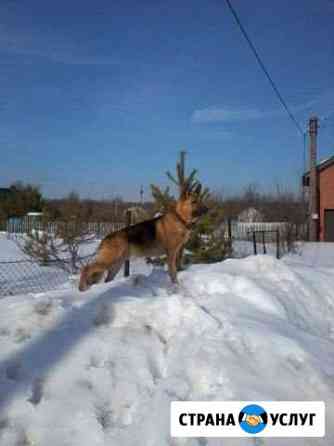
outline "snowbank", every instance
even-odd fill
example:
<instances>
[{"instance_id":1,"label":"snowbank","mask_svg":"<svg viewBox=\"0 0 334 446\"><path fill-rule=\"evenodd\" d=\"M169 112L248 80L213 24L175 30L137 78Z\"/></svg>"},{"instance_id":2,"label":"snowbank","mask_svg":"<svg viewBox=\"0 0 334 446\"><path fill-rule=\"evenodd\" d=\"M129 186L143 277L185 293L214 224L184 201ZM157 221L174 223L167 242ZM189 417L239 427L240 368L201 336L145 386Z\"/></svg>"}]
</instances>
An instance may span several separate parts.
<instances>
[{"instance_id":1,"label":"snowbank","mask_svg":"<svg viewBox=\"0 0 334 446\"><path fill-rule=\"evenodd\" d=\"M171 287L165 271L154 270L146 276L142 274L95 287L83 294L71 289L47 294L18 296L0 300L0 410L0 444L6 446L22 444L38 446L123 446L141 445L145 446L292 445L332 445L334 441L334 332L334 268L314 267L296 255L280 261L270 256L254 256L239 260L228 260L220 264L195 266L180 274L180 287ZM253 439L171 439L169 435L169 414L170 400L325 400L327 407L327 434L325 439L258 439L255 444Z\"/></svg>"}]
</instances>

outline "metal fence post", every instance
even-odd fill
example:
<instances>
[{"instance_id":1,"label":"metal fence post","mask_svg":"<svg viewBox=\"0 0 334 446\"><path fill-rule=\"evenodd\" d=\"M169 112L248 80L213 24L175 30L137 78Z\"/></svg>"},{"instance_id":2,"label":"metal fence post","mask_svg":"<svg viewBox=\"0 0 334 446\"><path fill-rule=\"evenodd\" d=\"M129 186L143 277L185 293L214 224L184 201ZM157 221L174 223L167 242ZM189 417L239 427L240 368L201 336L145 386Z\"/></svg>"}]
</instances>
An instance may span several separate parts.
<instances>
[{"instance_id":1,"label":"metal fence post","mask_svg":"<svg viewBox=\"0 0 334 446\"><path fill-rule=\"evenodd\" d=\"M276 258L279 259L280 257L280 248L279 250L280 238L279 229L277 229L276 234Z\"/></svg>"},{"instance_id":2,"label":"metal fence post","mask_svg":"<svg viewBox=\"0 0 334 446\"><path fill-rule=\"evenodd\" d=\"M256 233L257 232L253 231L253 243L254 255L257 255L257 251L256 240Z\"/></svg>"},{"instance_id":3,"label":"metal fence post","mask_svg":"<svg viewBox=\"0 0 334 446\"><path fill-rule=\"evenodd\" d=\"M130 260L128 259L127 258L124 264L124 277L129 277L130 273ZM131 224L131 212L132 211L128 210L126 212L126 225L128 228Z\"/></svg>"},{"instance_id":4,"label":"metal fence post","mask_svg":"<svg viewBox=\"0 0 334 446\"><path fill-rule=\"evenodd\" d=\"M228 218L228 236L229 240L232 240L232 227L231 218Z\"/></svg>"},{"instance_id":5,"label":"metal fence post","mask_svg":"<svg viewBox=\"0 0 334 446\"><path fill-rule=\"evenodd\" d=\"M263 250L263 254L266 254L266 250L265 237L265 231L262 231L262 236Z\"/></svg>"},{"instance_id":6,"label":"metal fence post","mask_svg":"<svg viewBox=\"0 0 334 446\"><path fill-rule=\"evenodd\" d=\"M232 252L232 225L231 218L228 218L227 222L228 226L228 255L231 256Z\"/></svg>"}]
</instances>

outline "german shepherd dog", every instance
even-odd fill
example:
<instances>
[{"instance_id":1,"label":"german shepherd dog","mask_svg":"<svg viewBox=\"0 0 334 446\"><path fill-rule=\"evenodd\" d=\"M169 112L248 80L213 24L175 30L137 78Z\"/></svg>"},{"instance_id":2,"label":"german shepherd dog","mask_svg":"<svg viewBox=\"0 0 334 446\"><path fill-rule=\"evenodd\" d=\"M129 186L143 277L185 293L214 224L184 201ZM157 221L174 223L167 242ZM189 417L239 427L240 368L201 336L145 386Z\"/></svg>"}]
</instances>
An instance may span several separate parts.
<instances>
[{"instance_id":1,"label":"german shepherd dog","mask_svg":"<svg viewBox=\"0 0 334 446\"><path fill-rule=\"evenodd\" d=\"M179 199L164 215L133 225L112 233L105 237L100 244L97 253L96 261L82 268L79 286L79 290L84 291L94 284L100 281L107 271L106 282L112 280L118 272L125 260L132 256L145 257L167 255L168 270L171 281L177 284L177 259L180 252L190 237L191 229L196 222L209 209L201 202L201 186L199 183L193 191L183 191Z\"/></svg>"}]
</instances>

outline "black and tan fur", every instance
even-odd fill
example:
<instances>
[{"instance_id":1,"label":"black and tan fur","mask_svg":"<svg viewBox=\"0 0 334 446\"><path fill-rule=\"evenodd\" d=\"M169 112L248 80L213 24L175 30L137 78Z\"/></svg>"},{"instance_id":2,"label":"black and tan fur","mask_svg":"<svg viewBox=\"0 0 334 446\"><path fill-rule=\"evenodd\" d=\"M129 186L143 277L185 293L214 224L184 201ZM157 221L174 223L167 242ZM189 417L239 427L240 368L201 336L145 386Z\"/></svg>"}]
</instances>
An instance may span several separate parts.
<instances>
[{"instance_id":1,"label":"black and tan fur","mask_svg":"<svg viewBox=\"0 0 334 446\"><path fill-rule=\"evenodd\" d=\"M84 267L81 272L79 287L80 292L88 289L91 285L100 281L107 271L106 281L112 280L120 269L125 260L132 256L139 257L152 257L156 256L167 255L168 271L172 282L177 283L177 271L176 264L179 253L189 238L192 226L203 213L207 212L207 208L201 203L200 196L201 187L199 186L194 192L184 192L174 206L167 212L163 215L128 227L110 234L103 239L98 249L96 261Z\"/></svg>"}]
</instances>

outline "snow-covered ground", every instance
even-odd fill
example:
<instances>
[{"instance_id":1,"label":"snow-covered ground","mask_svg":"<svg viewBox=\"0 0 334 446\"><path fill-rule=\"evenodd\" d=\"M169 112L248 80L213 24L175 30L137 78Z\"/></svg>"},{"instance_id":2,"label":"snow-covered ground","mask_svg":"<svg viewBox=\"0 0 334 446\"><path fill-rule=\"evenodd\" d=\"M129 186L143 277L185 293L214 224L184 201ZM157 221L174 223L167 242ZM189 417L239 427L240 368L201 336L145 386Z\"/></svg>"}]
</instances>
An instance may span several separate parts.
<instances>
[{"instance_id":1,"label":"snow-covered ground","mask_svg":"<svg viewBox=\"0 0 334 446\"><path fill-rule=\"evenodd\" d=\"M281 260L261 255L209 265L196 265L179 274L180 286L172 287L165 272L159 269L149 270L143 263L141 271L128 279L120 278L112 283L99 285L84 294L70 286L65 290L35 295L22 295L0 299L0 446L28 445L33 446L139 446L334 445L334 248L313 248L310 244L300 255L288 256ZM170 402L176 400L325 400L327 413L326 439L172 439L169 434L169 418Z\"/></svg>"},{"instance_id":2,"label":"snow-covered ground","mask_svg":"<svg viewBox=\"0 0 334 446\"><path fill-rule=\"evenodd\" d=\"M233 255L232 253L233 258L243 258L254 254L254 247L252 241L242 240L234 240L233 243ZM266 242L265 247L265 253L271 255L276 256L276 243L272 242ZM257 242L257 254L264 254L263 245L261 242ZM279 250L282 251L282 249ZM282 253L279 254L282 255Z\"/></svg>"}]
</instances>

